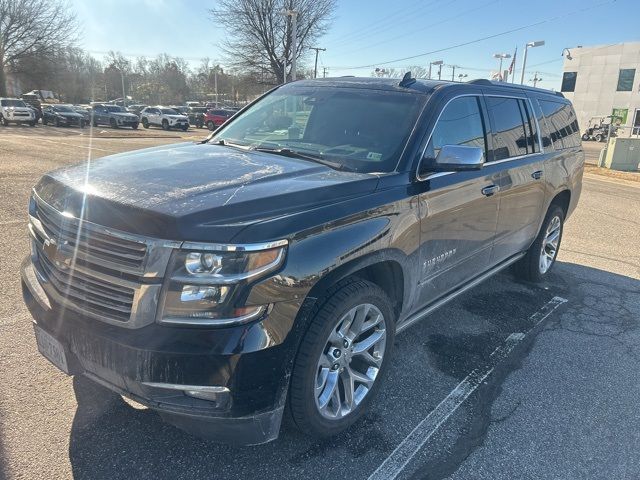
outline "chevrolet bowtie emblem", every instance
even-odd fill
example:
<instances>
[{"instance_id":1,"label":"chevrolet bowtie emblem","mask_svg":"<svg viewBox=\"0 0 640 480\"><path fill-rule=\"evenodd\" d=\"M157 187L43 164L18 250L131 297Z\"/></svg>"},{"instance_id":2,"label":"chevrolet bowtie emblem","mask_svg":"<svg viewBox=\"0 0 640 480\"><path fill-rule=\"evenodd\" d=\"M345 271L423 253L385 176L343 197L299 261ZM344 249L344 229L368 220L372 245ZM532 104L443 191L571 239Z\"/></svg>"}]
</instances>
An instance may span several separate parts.
<instances>
[{"instance_id":1,"label":"chevrolet bowtie emblem","mask_svg":"<svg viewBox=\"0 0 640 480\"><path fill-rule=\"evenodd\" d=\"M43 248L44 252L48 259L54 263L57 266L61 268L66 269L71 266L72 258L65 253L65 252L60 249L61 245L58 244L55 239L47 239L44 243ZM65 244L68 242L64 242Z\"/></svg>"}]
</instances>

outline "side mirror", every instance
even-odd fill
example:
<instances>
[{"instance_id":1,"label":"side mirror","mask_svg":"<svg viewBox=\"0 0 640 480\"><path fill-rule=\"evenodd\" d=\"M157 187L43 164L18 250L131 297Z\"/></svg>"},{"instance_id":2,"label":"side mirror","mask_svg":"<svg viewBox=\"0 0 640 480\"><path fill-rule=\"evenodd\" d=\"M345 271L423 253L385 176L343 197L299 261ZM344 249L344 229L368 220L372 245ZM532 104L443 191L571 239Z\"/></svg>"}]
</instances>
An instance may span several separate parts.
<instances>
[{"instance_id":1,"label":"side mirror","mask_svg":"<svg viewBox=\"0 0 640 480\"><path fill-rule=\"evenodd\" d=\"M484 163L484 153L482 148L462 145L443 145L431 166L437 171L458 171L477 170L482 168Z\"/></svg>"}]
</instances>

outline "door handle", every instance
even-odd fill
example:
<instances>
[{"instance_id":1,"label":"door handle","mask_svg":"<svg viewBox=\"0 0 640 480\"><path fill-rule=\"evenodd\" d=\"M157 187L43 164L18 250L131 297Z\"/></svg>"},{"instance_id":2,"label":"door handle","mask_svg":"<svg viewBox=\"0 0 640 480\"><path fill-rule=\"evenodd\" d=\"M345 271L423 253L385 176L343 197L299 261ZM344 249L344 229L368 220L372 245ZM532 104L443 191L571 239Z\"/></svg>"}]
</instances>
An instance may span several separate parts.
<instances>
[{"instance_id":1,"label":"door handle","mask_svg":"<svg viewBox=\"0 0 640 480\"><path fill-rule=\"evenodd\" d=\"M531 174L532 178L536 179L536 180L540 179L543 175L543 171L541 170L537 170L539 171L536 171Z\"/></svg>"},{"instance_id":2,"label":"door handle","mask_svg":"<svg viewBox=\"0 0 640 480\"><path fill-rule=\"evenodd\" d=\"M492 185L484 187L481 191L484 196L491 196L499 191L499 186L495 185Z\"/></svg>"}]
</instances>

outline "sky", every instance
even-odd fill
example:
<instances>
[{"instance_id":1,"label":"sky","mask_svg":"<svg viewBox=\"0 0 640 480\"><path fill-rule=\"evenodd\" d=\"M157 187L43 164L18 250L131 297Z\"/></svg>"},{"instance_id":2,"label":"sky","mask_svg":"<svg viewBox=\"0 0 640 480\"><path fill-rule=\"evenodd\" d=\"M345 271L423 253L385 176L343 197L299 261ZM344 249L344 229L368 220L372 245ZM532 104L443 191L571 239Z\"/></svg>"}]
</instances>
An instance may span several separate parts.
<instances>
[{"instance_id":1,"label":"sky","mask_svg":"<svg viewBox=\"0 0 640 480\"><path fill-rule=\"evenodd\" d=\"M498 70L498 61L492 57L496 52L513 55L517 46L516 73L519 80L523 49L527 42L544 40L546 45L529 49L525 82L529 81L537 71L542 80L538 86L559 89L563 61L562 52L565 47L601 45L640 40L638 0L539 0L526 2L509 0L407 0L400 2L389 0L338 0L338 5L329 31L312 46L326 48L326 52L320 52L319 71L326 67L328 76L356 75L368 77L376 67L401 69L416 65L426 67L432 61L443 60L442 78L451 79L452 65L456 65L455 76L468 75L463 79L486 78ZM220 47L225 38L225 30L211 21L207 10L215 5L215 0L72 0L71 4L76 12L83 31L81 46L98 58L110 50L119 51L132 59L139 55L154 56L160 53L183 57L196 67L202 57L208 57L224 66L224 55ZM313 67L313 52L309 52L304 64ZM511 59L505 59L502 70L509 67Z\"/></svg>"}]
</instances>

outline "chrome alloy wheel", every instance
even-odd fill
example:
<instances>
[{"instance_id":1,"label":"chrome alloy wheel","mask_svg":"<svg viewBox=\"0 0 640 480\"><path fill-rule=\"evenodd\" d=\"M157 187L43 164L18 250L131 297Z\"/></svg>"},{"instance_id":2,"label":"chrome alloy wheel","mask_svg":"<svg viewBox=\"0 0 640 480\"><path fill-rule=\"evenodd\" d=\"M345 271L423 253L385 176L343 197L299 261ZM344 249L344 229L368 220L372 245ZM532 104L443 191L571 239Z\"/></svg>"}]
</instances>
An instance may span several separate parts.
<instances>
[{"instance_id":1,"label":"chrome alloy wheel","mask_svg":"<svg viewBox=\"0 0 640 480\"><path fill-rule=\"evenodd\" d=\"M546 273L553 263L557 254L561 233L561 220L559 216L554 216L549 223L546 232L545 236L542 242L541 251L539 262L539 269L542 274Z\"/></svg>"},{"instance_id":2,"label":"chrome alloy wheel","mask_svg":"<svg viewBox=\"0 0 640 480\"><path fill-rule=\"evenodd\" d=\"M354 307L341 317L329 337L317 364L315 384L315 398L316 406L323 417L334 420L346 416L359 405L371 389L381 368L385 351L386 331L384 317L380 310L372 304L364 304Z\"/></svg>"}]
</instances>

